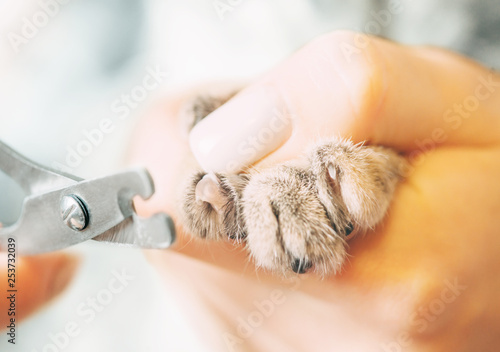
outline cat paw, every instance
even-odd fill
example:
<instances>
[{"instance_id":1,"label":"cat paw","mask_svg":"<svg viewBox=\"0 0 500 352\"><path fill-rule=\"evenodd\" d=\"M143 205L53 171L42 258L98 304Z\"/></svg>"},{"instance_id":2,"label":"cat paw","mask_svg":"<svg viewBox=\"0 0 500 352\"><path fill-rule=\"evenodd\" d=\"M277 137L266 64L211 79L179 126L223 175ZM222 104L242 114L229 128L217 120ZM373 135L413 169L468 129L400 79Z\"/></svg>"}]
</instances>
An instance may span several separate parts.
<instances>
[{"instance_id":1,"label":"cat paw","mask_svg":"<svg viewBox=\"0 0 500 352\"><path fill-rule=\"evenodd\" d=\"M338 271L346 256L346 245L344 233L338 231L329 218L324 206L318 196L315 176L310 170L290 165L282 165L253 174L243 193L242 206L246 231L246 245L250 254L257 266L285 274L291 270L297 273L303 273L313 270L321 274L333 273Z\"/></svg>"},{"instance_id":2,"label":"cat paw","mask_svg":"<svg viewBox=\"0 0 500 352\"><path fill-rule=\"evenodd\" d=\"M242 204L241 199L243 190L248 182L248 175L236 175L216 173L206 173L201 171L192 175L184 187L185 191L181 203L180 213L183 226L187 229L189 233L198 237L211 240L217 240L229 238L234 239L241 239L245 237L245 232L244 221L242 215Z\"/></svg>"},{"instance_id":3,"label":"cat paw","mask_svg":"<svg viewBox=\"0 0 500 352\"><path fill-rule=\"evenodd\" d=\"M305 161L295 164L291 162L261 170L253 169L247 174L234 175L196 173L191 180L186 190L182 210L184 221L190 232L200 237L212 239L235 238L244 241L250 255L257 266L284 274L291 271L298 273L313 271L323 275L339 272L347 255L347 240L376 226L386 214L398 182L401 178L404 159L391 149L375 146L355 145L347 140L331 139L312 146Z\"/></svg>"},{"instance_id":4,"label":"cat paw","mask_svg":"<svg viewBox=\"0 0 500 352\"><path fill-rule=\"evenodd\" d=\"M366 146L342 139L332 138L313 145L303 160L294 163L290 162L265 169L251 169L245 174L233 174L197 172L191 177L186 185L180 209L181 219L188 232L198 237L212 240L235 239L244 243L256 265L285 275L289 272L302 273L313 271L325 276L339 271L347 256L347 240L374 227L385 217L398 182L402 177L406 161L392 149L376 146ZM198 98L193 105L191 116L195 119L189 123L194 125L228 98L216 100L208 98Z\"/></svg>"},{"instance_id":5,"label":"cat paw","mask_svg":"<svg viewBox=\"0 0 500 352\"><path fill-rule=\"evenodd\" d=\"M341 233L343 227L345 232L360 232L368 229L372 229L382 220L388 209L398 182L402 177L405 163L405 159L391 149L379 146L364 146L360 144L353 144L350 140L331 139L316 144L309 149L308 158L312 173L315 177L315 187L319 197L330 219Z\"/></svg>"}]
</instances>

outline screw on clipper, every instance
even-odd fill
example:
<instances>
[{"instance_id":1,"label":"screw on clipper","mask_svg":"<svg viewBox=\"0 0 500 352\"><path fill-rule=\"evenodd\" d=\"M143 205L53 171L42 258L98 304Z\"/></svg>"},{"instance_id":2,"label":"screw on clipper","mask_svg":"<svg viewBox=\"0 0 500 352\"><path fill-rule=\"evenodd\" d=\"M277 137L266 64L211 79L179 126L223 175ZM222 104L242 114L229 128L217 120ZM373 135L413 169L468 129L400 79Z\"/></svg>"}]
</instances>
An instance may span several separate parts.
<instances>
[{"instance_id":1,"label":"screw on clipper","mask_svg":"<svg viewBox=\"0 0 500 352\"><path fill-rule=\"evenodd\" d=\"M60 209L62 218L65 224L72 229L77 231L81 231L85 229L88 224L89 220L89 214L86 206L82 199L75 195L73 194L62 197L60 204Z\"/></svg>"},{"instance_id":2,"label":"screw on clipper","mask_svg":"<svg viewBox=\"0 0 500 352\"><path fill-rule=\"evenodd\" d=\"M75 176L61 173L33 162L0 141L0 170L19 184L26 194L20 216L16 223L9 226L0 228L0 252L8 247L9 238L15 236L19 255L33 255L62 249L89 240L94 240L98 242L138 248L161 249L169 247L175 241L175 229L173 221L167 214L159 213L147 218L138 217L133 206L133 197L138 196L144 199L150 198L154 192L154 185L150 174L143 168L136 168L89 180L85 180Z\"/></svg>"}]
</instances>

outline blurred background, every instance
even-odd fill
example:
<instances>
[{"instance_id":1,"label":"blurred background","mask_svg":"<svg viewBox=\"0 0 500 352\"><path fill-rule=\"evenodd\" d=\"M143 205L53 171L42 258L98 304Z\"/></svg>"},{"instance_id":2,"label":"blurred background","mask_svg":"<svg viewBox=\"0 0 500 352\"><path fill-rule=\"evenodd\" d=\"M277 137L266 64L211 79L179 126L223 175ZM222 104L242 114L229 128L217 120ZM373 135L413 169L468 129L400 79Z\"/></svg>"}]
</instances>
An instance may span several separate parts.
<instances>
[{"instance_id":1,"label":"blurred background","mask_svg":"<svg viewBox=\"0 0 500 352\"><path fill-rule=\"evenodd\" d=\"M0 140L40 163L86 178L95 177L119 170L123 164L129 139L135 124L152 101L184 87L211 80L251 78L269 69L316 36L337 29L350 29L383 36L409 44L431 44L459 51L493 68L500 67L500 5L495 0L465 1L441 0L371 0L338 1L328 0L182 0L26 0L21 2L0 0ZM68 290L54 302L22 323L17 351L42 351L56 333L63 331L68 321L74 320L81 328L81 333L71 340L65 351L204 351L203 344L192 331L152 268L148 266L140 251L113 248L91 243L84 243L69 249L83 256L83 265ZM82 303L102 293L115 273L123 270L135 278L92 318L78 313ZM0 222L14 223L19 213L23 196L18 187L0 172ZM11 351L5 339L0 339L0 351ZM111 121L107 128L102 127L102 120Z\"/></svg>"}]
</instances>

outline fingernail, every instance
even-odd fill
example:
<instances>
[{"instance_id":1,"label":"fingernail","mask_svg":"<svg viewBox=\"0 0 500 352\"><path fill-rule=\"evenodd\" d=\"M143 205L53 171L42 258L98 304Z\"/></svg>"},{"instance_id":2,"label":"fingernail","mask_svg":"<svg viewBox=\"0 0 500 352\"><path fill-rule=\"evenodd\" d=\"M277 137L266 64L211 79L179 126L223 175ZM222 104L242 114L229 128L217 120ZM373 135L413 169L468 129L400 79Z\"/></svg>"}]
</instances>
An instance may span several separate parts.
<instances>
[{"instance_id":1,"label":"fingernail","mask_svg":"<svg viewBox=\"0 0 500 352\"><path fill-rule=\"evenodd\" d=\"M220 172L235 173L254 163L280 147L290 137L292 129L292 121L283 102L273 87L259 87L238 95L209 115L194 127L189 136L191 149L198 162L206 172Z\"/></svg>"}]
</instances>

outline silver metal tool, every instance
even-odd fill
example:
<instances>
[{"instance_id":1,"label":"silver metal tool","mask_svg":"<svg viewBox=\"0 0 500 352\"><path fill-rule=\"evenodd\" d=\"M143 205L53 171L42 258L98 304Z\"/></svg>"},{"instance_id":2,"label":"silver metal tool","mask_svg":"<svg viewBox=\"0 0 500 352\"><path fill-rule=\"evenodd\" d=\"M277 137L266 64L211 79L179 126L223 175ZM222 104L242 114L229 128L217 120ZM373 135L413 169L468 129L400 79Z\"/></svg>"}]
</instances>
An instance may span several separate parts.
<instances>
[{"instance_id":1,"label":"silver metal tool","mask_svg":"<svg viewBox=\"0 0 500 352\"><path fill-rule=\"evenodd\" d=\"M0 228L0 250L6 251L9 238L15 238L19 255L29 255L58 250L91 239L102 242L146 248L165 248L171 245L175 238L175 231L172 219L167 215L162 213L156 214L149 218L141 218L135 212L132 199L136 194L147 200L154 192L153 180L145 168L138 168L95 179L86 180L44 167L26 158L0 141L0 169L20 185L26 194L20 216L16 223L7 227Z\"/></svg>"}]
</instances>

